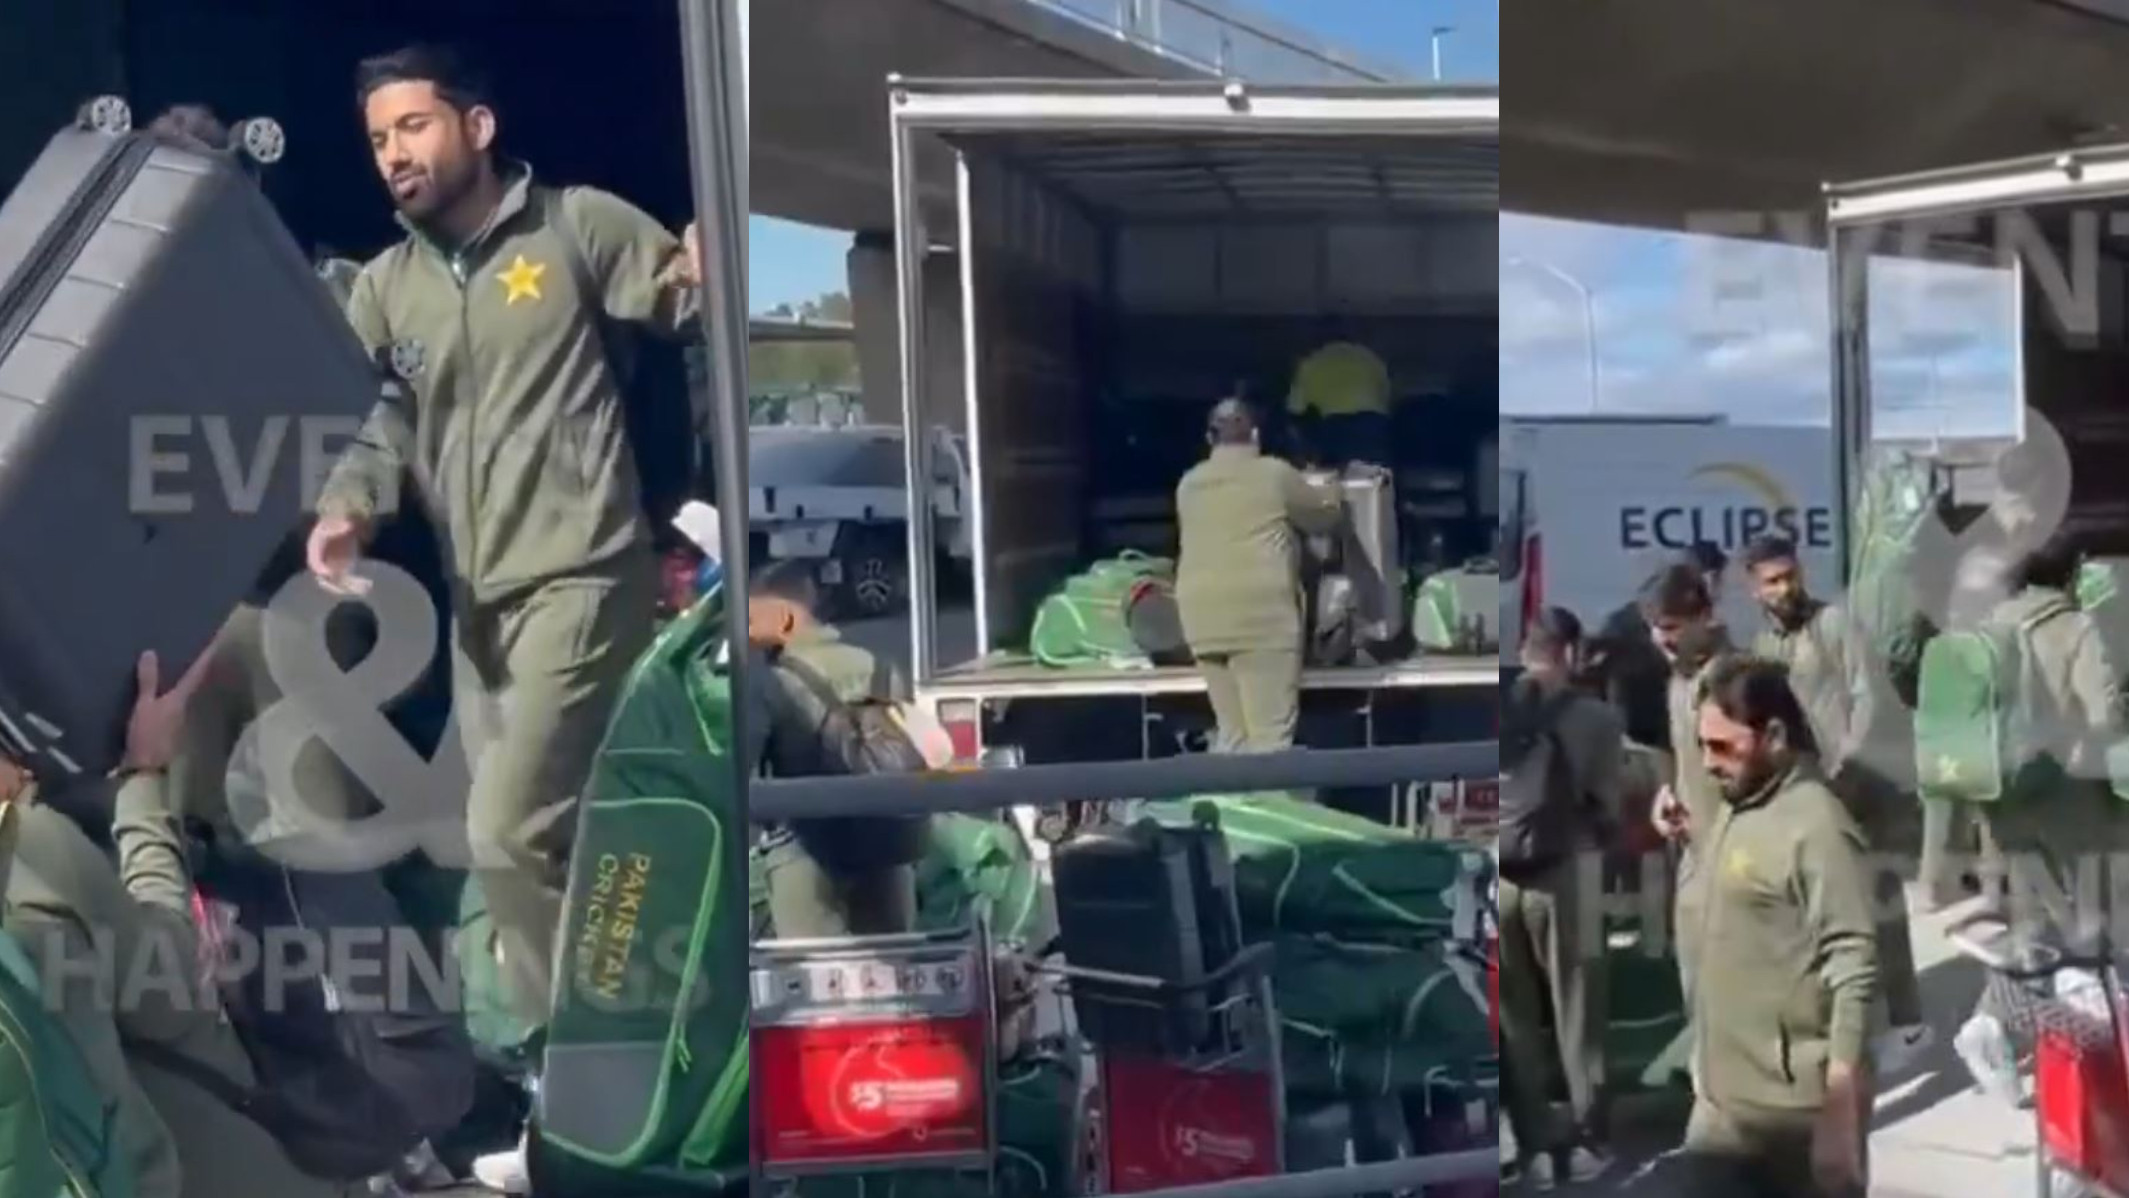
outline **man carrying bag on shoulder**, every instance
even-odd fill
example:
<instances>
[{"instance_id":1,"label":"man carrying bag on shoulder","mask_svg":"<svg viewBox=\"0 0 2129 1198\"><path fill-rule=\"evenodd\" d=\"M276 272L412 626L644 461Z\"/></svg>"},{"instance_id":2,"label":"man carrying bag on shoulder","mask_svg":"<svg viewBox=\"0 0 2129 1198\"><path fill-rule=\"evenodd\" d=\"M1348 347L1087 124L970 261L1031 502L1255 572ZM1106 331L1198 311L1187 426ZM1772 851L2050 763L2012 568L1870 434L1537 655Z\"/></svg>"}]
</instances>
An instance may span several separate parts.
<instances>
[{"instance_id":1,"label":"man carrying bag on shoulder","mask_svg":"<svg viewBox=\"0 0 2129 1198\"><path fill-rule=\"evenodd\" d=\"M1555 607L1543 613L1524 638L1523 669L1503 727L1501 827L1499 845L1501 1036L1507 1067L1507 1104L1523 1171L1542 1189L1556 1183L1562 1171L1573 1182L1591 1181L1605 1171L1604 953L1601 855L1616 822L1624 754L1624 729L1619 715L1603 701L1576 689L1571 681L1582 638L1579 620ZM1549 1105L1555 1061L1564 1073L1574 1124L1555 1128Z\"/></svg>"}]
</instances>

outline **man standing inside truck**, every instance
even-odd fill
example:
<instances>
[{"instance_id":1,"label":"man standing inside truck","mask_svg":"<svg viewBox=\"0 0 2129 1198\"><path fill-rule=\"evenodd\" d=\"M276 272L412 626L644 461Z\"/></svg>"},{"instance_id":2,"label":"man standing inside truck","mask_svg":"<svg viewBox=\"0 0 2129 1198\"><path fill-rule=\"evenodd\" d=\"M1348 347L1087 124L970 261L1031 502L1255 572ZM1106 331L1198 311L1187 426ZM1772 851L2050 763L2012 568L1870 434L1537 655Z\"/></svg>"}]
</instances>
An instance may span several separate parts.
<instances>
[{"instance_id":1,"label":"man standing inside truck","mask_svg":"<svg viewBox=\"0 0 2129 1198\"><path fill-rule=\"evenodd\" d=\"M1187 472L1176 492L1181 548L1176 595L1186 637L1204 675L1218 728L1217 750L1223 752L1275 752L1293 746L1298 715L1304 641L1300 538L1331 533L1343 518L1342 500L1334 488L1312 484L1289 462L1263 454L1257 417L1242 400L1228 399L1215 406L1208 423L1209 458Z\"/></svg>"},{"instance_id":2,"label":"man standing inside truck","mask_svg":"<svg viewBox=\"0 0 2129 1198\"><path fill-rule=\"evenodd\" d=\"M352 571L383 516L394 508L403 468L443 539L452 610L455 709L473 764L468 820L474 867L493 914L508 988L527 1018L544 1020L579 793L626 673L651 638L657 577L617 371L605 348L613 327L685 340L696 326L700 261L693 230L677 238L630 204L594 189L541 186L527 166L498 154L499 118L482 81L450 52L422 46L363 63L358 88L373 154L408 236L365 267L351 289L350 318L362 340L403 378L407 400L383 404L329 482L308 546L308 567L329 589L361 591Z\"/></svg>"}]
</instances>

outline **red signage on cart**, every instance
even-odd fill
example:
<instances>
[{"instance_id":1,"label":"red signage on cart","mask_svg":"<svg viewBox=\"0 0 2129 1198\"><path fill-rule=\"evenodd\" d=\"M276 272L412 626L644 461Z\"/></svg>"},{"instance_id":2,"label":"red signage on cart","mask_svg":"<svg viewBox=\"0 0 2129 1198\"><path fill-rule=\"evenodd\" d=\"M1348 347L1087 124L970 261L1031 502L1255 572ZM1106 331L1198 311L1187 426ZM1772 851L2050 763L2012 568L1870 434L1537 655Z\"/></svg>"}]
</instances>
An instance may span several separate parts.
<instances>
[{"instance_id":1,"label":"red signage on cart","mask_svg":"<svg viewBox=\"0 0 2129 1198\"><path fill-rule=\"evenodd\" d=\"M1195 1071L1166 1061L1114 1056L1103 1063L1103 1080L1108 1116L1106 1139L1109 1193L1136 1193L1170 1187L1273 1175L1280 1169L1278 1099L1273 1078L1261 1071Z\"/></svg>"},{"instance_id":2,"label":"red signage on cart","mask_svg":"<svg viewBox=\"0 0 2129 1198\"><path fill-rule=\"evenodd\" d=\"M924 1158L965 1155L985 1151L987 1114L983 1089L984 1029L980 1018L920 1019L757 1028L753 1037L757 1133L764 1165L786 1167L878 1161L913 1164Z\"/></svg>"},{"instance_id":3,"label":"red signage on cart","mask_svg":"<svg viewBox=\"0 0 2129 1198\"><path fill-rule=\"evenodd\" d=\"M2122 1045L2103 1019L2094 1018L2095 1027L2080 1030L2073 1023L2041 1028L2035 1055L2035 1090L2043 1147L2050 1162L2114 1193L2129 1193L2129 1069L2125 1069Z\"/></svg>"}]
</instances>

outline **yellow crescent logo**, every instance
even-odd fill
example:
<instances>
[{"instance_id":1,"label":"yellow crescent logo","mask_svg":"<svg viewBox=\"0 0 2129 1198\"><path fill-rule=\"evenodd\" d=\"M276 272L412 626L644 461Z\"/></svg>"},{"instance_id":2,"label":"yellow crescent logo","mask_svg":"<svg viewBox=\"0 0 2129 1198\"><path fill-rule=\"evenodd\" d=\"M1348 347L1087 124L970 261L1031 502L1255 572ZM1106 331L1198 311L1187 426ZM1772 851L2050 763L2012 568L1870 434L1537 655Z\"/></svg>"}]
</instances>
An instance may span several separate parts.
<instances>
[{"instance_id":1,"label":"yellow crescent logo","mask_svg":"<svg viewBox=\"0 0 2129 1198\"><path fill-rule=\"evenodd\" d=\"M1796 506L1782 485L1768 473L1759 467L1748 463L1729 462L1710 464L1695 471L1690 477L1694 480L1720 481L1745 489L1759 498L1768 510L1775 511L1792 508Z\"/></svg>"}]
</instances>

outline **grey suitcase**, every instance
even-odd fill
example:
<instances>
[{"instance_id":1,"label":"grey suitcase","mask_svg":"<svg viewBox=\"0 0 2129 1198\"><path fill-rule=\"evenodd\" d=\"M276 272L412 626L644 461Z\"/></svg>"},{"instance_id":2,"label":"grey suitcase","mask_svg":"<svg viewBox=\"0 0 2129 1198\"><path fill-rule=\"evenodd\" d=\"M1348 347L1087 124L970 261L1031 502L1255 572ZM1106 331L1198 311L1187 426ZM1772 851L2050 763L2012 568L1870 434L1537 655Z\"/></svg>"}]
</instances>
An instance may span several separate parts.
<instances>
[{"instance_id":1,"label":"grey suitcase","mask_svg":"<svg viewBox=\"0 0 2129 1198\"><path fill-rule=\"evenodd\" d=\"M1354 464L1340 479L1348 526L1341 549L1341 571L1352 581L1355 640L1364 647L1379 648L1397 643L1406 631L1408 611L1394 479L1386 469Z\"/></svg>"},{"instance_id":2,"label":"grey suitcase","mask_svg":"<svg viewBox=\"0 0 2129 1198\"><path fill-rule=\"evenodd\" d=\"M133 131L124 104L105 99L56 136L0 207L0 560L9 564L0 591L0 745L42 777L105 773L119 761L139 653L157 651L167 687L196 659L315 498L304 493L380 397L380 376L334 299L237 156L179 147ZM243 146L261 163L279 157L278 130L267 121L243 125Z\"/></svg>"}]
</instances>

